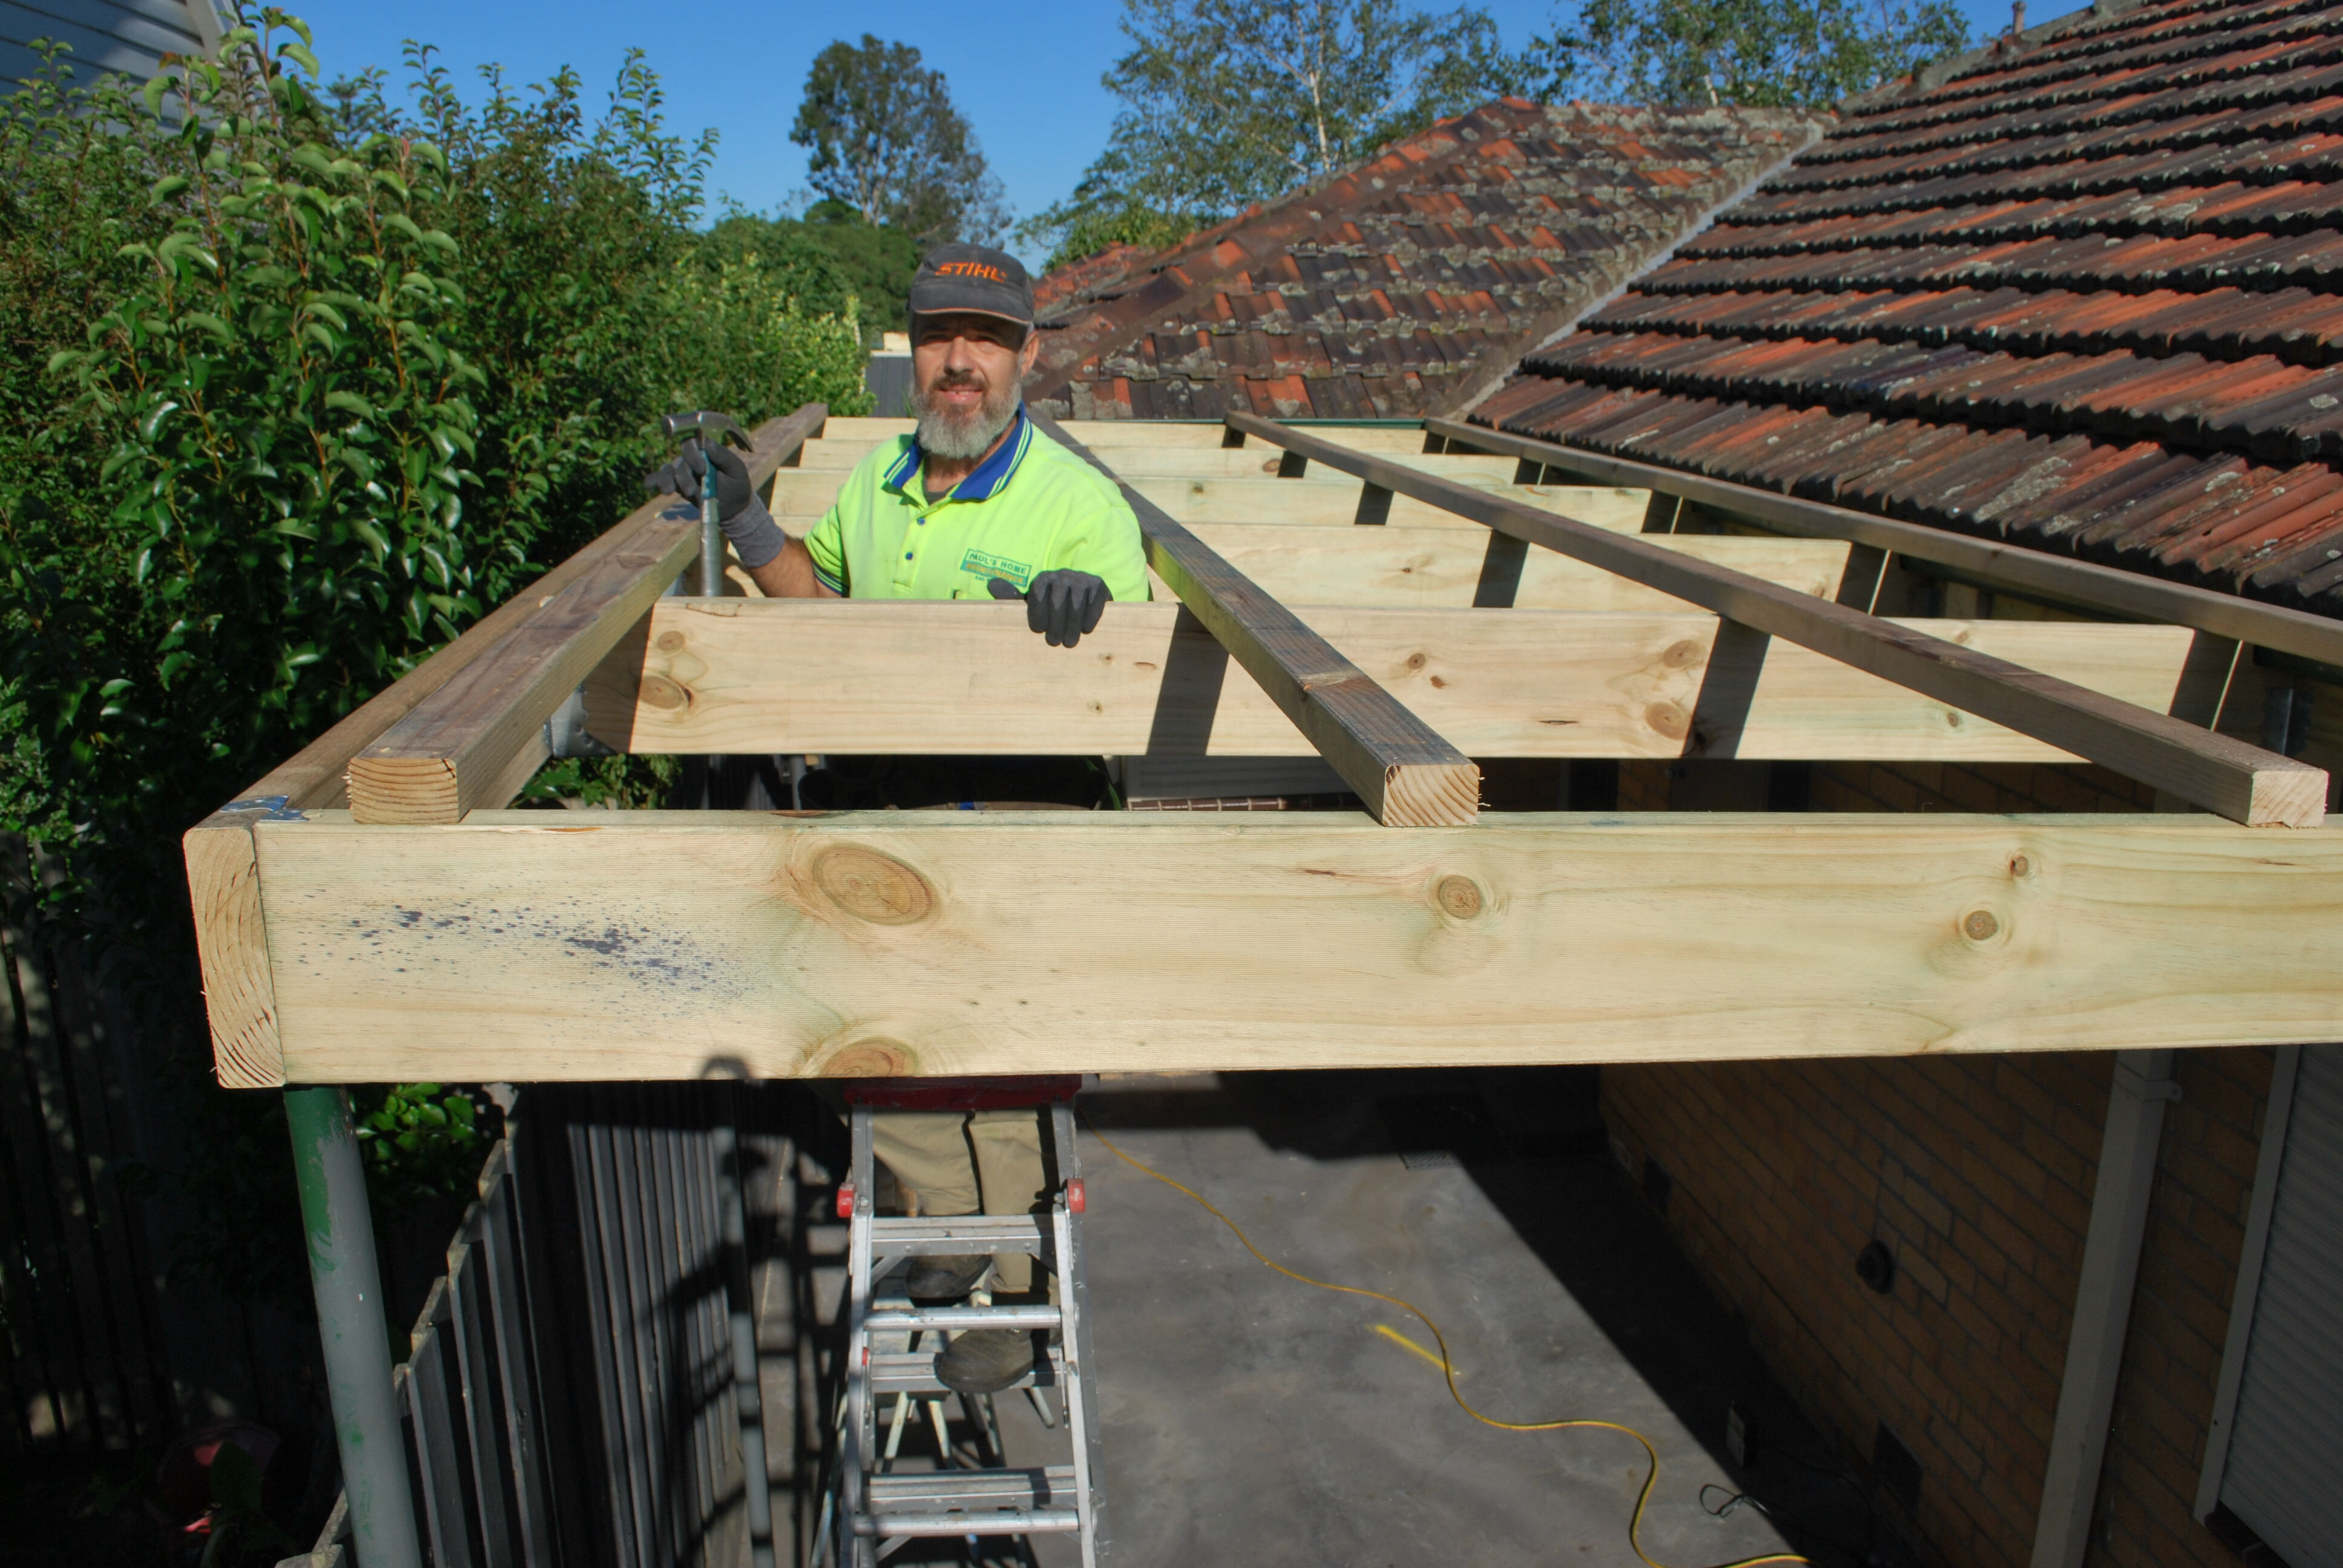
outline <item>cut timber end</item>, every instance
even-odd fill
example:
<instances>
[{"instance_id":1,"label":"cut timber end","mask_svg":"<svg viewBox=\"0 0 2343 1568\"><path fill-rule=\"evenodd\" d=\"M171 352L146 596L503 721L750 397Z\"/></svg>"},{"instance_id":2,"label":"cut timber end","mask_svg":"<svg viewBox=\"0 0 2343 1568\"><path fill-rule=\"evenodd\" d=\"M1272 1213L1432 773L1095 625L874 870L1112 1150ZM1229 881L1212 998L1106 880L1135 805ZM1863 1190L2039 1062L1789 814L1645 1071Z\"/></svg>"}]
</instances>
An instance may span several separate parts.
<instances>
[{"instance_id":1,"label":"cut timber end","mask_svg":"<svg viewBox=\"0 0 2343 1568\"><path fill-rule=\"evenodd\" d=\"M2330 779L2327 771L2304 764L2291 764L2284 768L2258 769L2252 776L2249 807L2245 819L2247 826L2280 826L2293 828L2317 828L2323 824Z\"/></svg>"},{"instance_id":2,"label":"cut timber end","mask_svg":"<svg viewBox=\"0 0 2343 1568\"><path fill-rule=\"evenodd\" d=\"M1396 764L1386 769L1381 821L1391 827L1471 827L1478 820L1480 774L1476 764Z\"/></svg>"},{"instance_id":3,"label":"cut timber end","mask_svg":"<svg viewBox=\"0 0 2343 1568\"><path fill-rule=\"evenodd\" d=\"M407 825L448 824L458 820L461 814L459 781L455 761L443 758L362 754L351 761L346 781L352 812L362 822Z\"/></svg>"},{"instance_id":4,"label":"cut timber end","mask_svg":"<svg viewBox=\"0 0 2343 1568\"><path fill-rule=\"evenodd\" d=\"M260 888L250 826L221 815L188 830L183 841L218 1082L228 1088L271 1088L286 1082L273 981L267 957Z\"/></svg>"}]
</instances>

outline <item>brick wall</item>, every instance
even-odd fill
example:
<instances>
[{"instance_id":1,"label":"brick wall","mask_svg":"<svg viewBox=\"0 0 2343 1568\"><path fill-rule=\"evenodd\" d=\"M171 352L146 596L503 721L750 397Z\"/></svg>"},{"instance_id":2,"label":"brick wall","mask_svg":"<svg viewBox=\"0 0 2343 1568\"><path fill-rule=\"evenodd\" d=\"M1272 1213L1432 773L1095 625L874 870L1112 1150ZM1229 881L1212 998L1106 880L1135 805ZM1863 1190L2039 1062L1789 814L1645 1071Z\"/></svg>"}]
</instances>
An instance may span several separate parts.
<instances>
[{"instance_id":1,"label":"brick wall","mask_svg":"<svg viewBox=\"0 0 2343 1568\"><path fill-rule=\"evenodd\" d=\"M2275 1055L2270 1050L2182 1052L2175 1070L2183 1099L2168 1106L2100 1494L2097 1528L2087 1568L2157 1564L2236 1564L2238 1559L2191 1517L2224 1346Z\"/></svg>"},{"instance_id":2,"label":"brick wall","mask_svg":"<svg viewBox=\"0 0 2343 1568\"><path fill-rule=\"evenodd\" d=\"M2028 1562L2065 1357L2113 1064L2107 1053L1605 1067L1603 1113L1621 1157L1639 1177L1654 1160L1668 1173L1665 1220L1719 1295L1749 1322L1753 1342L1845 1457L1867 1466L1883 1424L1919 1462L1923 1479L1912 1509L1875 1485L1875 1506L1924 1563L1997 1568ZM2167 1109L2089 1568L2235 1563L2237 1558L2190 1517L2258 1149L2273 1053L2251 1050L2181 1052L2176 1070L2184 1099ZM2102 769L2081 766L1815 766L1805 787L1816 810L2151 810L2153 793ZM1623 809L1681 807L1682 765L1626 763L1620 771ZM1855 1254L1875 1237L1898 1264L1890 1292L1876 1294L1856 1277Z\"/></svg>"}]
</instances>

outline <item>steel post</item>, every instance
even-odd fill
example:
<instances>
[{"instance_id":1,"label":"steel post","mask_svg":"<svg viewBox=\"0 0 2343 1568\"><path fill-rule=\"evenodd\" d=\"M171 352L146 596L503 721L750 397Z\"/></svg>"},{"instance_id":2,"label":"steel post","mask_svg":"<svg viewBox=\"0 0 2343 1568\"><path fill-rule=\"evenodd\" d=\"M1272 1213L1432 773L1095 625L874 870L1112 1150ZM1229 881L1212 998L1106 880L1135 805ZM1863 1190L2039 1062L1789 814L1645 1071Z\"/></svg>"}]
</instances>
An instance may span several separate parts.
<instances>
[{"instance_id":1,"label":"steel post","mask_svg":"<svg viewBox=\"0 0 2343 1568\"><path fill-rule=\"evenodd\" d=\"M711 457L704 469L700 502L702 551L699 569L700 596L720 597L724 583L724 537L721 530L716 467ZM719 434L715 444L721 444Z\"/></svg>"},{"instance_id":2,"label":"steel post","mask_svg":"<svg viewBox=\"0 0 2343 1568\"><path fill-rule=\"evenodd\" d=\"M287 1089L286 1101L336 1436L359 1568L422 1568L402 1432L394 1398L388 1332L363 1174L346 1091L330 1086Z\"/></svg>"}]
</instances>

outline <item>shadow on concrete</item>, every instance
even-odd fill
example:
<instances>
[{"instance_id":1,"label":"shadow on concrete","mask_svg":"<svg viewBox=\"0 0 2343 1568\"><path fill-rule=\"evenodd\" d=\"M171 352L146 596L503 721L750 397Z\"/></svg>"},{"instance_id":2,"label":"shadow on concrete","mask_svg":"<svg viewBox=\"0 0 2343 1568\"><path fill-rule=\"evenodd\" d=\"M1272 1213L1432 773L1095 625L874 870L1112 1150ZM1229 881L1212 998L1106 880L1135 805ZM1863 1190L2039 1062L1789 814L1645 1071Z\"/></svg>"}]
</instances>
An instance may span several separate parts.
<instances>
[{"instance_id":1,"label":"shadow on concrete","mask_svg":"<svg viewBox=\"0 0 2343 1568\"><path fill-rule=\"evenodd\" d=\"M1642 1191L1614 1160L1599 1114L1597 1068L1229 1073L1181 1079L1111 1078L1083 1098L1085 1111L1108 1133L1244 1126L1271 1148L1324 1161L1390 1160L1413 1169L1459 1166L1539 1261L1750 1502L1767 1513L1791 1546L1825 1568L1884 1568L1909 1558L1878 1525L1858 1472L1808 1422L1750 1345L1747 1323L1713 1295L1669 1232L1663 1218L1666 1191ZM1728 1413L1736 1410L1754 1440L1745 1464L1727 1449ZM1733 1492L1709 1487L1700 1500L1711 1511L1733 1504ZM1085 1164L1105 1158L1092 1144Z\"/></svg>"}]
</instances>

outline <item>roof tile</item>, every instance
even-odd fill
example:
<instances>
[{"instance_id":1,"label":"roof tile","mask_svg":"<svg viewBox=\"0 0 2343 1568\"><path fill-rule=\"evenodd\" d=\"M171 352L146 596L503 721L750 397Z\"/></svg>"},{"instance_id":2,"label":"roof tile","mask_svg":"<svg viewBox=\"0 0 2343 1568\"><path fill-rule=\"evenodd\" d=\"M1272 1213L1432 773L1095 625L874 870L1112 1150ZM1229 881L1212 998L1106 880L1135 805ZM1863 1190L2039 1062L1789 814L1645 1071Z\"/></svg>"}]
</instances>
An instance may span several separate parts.
<instances>
[{"instance_id":1,"label":"roof tile","mask_svg":"<svg viewBox=\"0 0 2343 1568\"><path fill-rule=\"evenodd\" d=\"M1162 254L1136 259L1113 253L1051 276L1036 290L1047 299L1041 366L1027 394L1039 404L1119 410L1123 399L1074 390L1130 374L1151 332L1168 339L1226 322L1260 327L1259 334L1213 332L1196 340L1216 367L1190 357L1160 359L1150 372L1161 379L1277 381L1277 393L1237 392L1245 406L1297 401L1283 386L1295 372L1343 384L1312 388L1312 403L1356 410L1355 417L1407 417L1461 408L1502 378L1522 349L1559 331L1819 132L1825 121L1796 111L1541 106L1503 99L1408 139L1369 165L1194 236ZM1390 322L1413 322L1420 329L1403 345L1386 339ZM1286 339L1264 348L1260 335Z\"/></svg>"},{"instance_id":2,"label":"roof tile","mask_svg":"<svg viewBox=\"0 0 2343 1568\"><path fill-rule=\"evenodd\" d=\"M2309 0L2153 0L2117 15L2083 14L1968 57L1936 79L1849 104L1833 132L1564 338L1523 360L1521 376L1472 415L1504 428L2343 614L2343 5Z\"/></svg>"}]
</instances>

